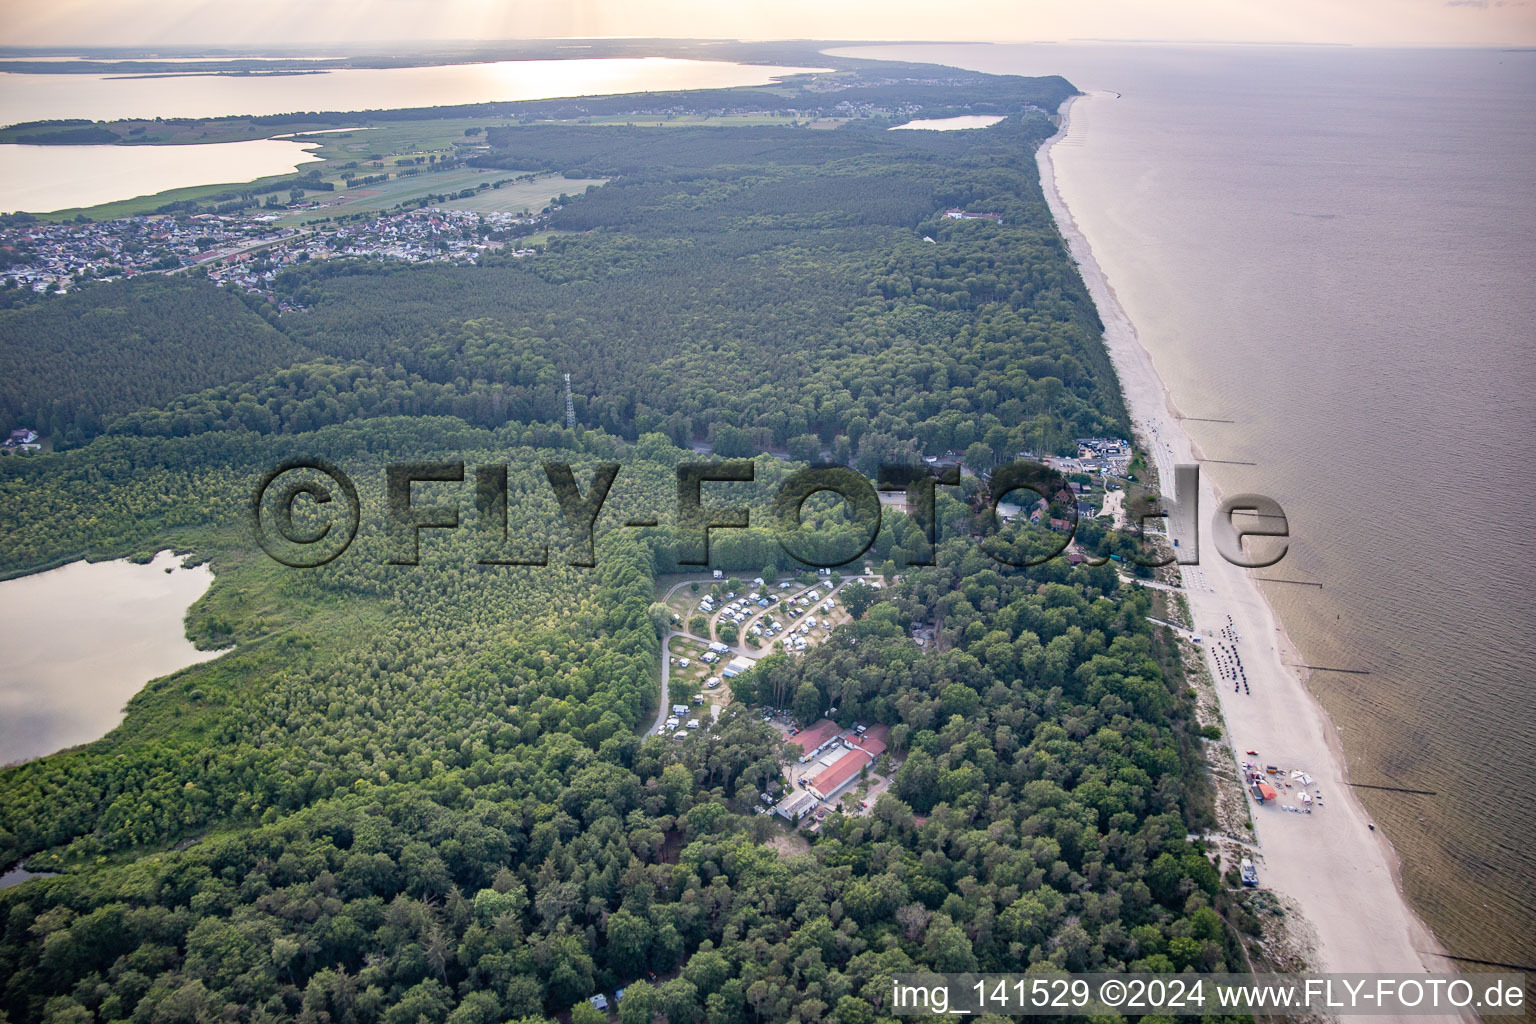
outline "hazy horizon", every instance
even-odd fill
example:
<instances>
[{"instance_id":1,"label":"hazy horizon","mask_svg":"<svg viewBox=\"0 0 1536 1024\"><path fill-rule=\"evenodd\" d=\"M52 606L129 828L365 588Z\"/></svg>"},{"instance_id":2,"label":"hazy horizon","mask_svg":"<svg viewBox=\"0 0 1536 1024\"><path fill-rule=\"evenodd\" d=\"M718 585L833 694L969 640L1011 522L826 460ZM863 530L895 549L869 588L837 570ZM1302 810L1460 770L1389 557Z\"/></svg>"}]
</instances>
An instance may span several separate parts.
<instances>
[{"instance_id":1,"label":"hazy horizon","mask_svg":"<svg viewBox=\"0 0 1536 1024\"><path fill-rule=\"evenodd\" d=\"M937 6L912 0L852 0L834 7L809 0L793 0L750 9L685 0L650 0L638 3L598 0L560 6L490 0L349 0L320 7L298 0L276 0L264 6L260 20L209 0L66 0L43 8L13 0L0 0L0 37L8 47L95 47L412 46L550 39L651 38L756 40L1226 43L1231 44L1526 47L1536 45L1536 9L1531 0L1367 0L1347 5L1324 0L1301 0L1285 8L1242 6L1217 0L1175 0L1151 10L1131 0L1087 0L1068 9L995 0Z\"/></svg>"}]
</instances>

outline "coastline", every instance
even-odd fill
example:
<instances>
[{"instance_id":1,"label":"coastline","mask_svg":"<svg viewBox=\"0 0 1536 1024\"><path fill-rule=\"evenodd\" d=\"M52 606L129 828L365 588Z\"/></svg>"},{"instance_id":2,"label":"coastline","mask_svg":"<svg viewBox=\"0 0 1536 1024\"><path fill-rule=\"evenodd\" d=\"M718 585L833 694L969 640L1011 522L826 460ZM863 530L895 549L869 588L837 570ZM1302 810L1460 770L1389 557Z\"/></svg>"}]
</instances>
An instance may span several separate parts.
<instances>
[{"instance_id":1,"label":"coastline","mask_svg":"<svg viewBox=\"0 0 1536 1024\"><path fill-rule=\"evenodd\" d=\"M1261 885L1300 906L1305 928L1287 927L1299 941L1310 931L1309 967L1317 971L1407 973L1455 971L1436 938L1408 902L1401 883L1400 860L1382 830L1372 828L1368 814L1347 784L1347 763L1338 730L1307 685L1299 656L1276 612L1251 572L1229 564L1215 552L1206 530L1199 566L1180 566L1183 589L1196 632L1214 638L1231 620L1240 638L1237 644L1253 693L1226 693L1216 684L1224 727L1222 746L1238 765L1247 749L1258 749L1262 762L1306 769L1327 802L1308 815L1282 813L1279 806L1254 806L1246 793L1254 825ZM1081 97L1071 97L1061 106L1058 132L1035 152L1044 198L1104 323L1104 342L1116 372L1138 443L1157 463L1161 480L1171 480L1173 464L1197 462L1202 455L1182 427L1180 411L1057 186L1053 147L1069 133L1071 108ZM1199 500L1206 518L1219 506L1222 495L1209 473L1202 473ZM1214 678L1221 678L1208 642L1203 649Z\"/></svg>"}]
</instances>

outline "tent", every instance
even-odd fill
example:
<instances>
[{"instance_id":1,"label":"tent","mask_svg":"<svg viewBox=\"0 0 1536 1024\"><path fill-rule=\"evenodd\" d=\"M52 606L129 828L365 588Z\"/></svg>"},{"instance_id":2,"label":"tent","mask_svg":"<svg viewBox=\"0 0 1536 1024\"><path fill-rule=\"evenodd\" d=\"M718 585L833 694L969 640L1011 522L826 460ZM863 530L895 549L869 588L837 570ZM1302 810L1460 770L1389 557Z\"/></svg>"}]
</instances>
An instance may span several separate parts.
<instances>
[{"instance_id":1,"label":"tent","mask_svg":"<svg viewBox=\"0 0 1536 1024\"><path fill-rule=\"evenodd\" d=\"M1278 794L1275 788L1266 783L1259 783L1257 787L1262 801L1272 801L1277 799Z\"/></svg>"},{"instance_id":2,"label":"tent","mask_svg":"<svg viewBox=\"0 0 1536 1024\"><path fill-rule=\"evenodd\" d=\"M1307 773L1301 770L1292 771L1291 777L1305 786L1313 784L1313 779Z\"/></svg>"},{"instance_id":3,"label":"tent","mask_svg":"<svg viewBox=\"0 0 1536 1024\"><path fill-rule=\"evenodd\" d=\"M1298 800L1304 804L1308 804L1312 802L1312 797L1305 792L1300 792L1298 795Z\"/></svg>"}]
</instances>

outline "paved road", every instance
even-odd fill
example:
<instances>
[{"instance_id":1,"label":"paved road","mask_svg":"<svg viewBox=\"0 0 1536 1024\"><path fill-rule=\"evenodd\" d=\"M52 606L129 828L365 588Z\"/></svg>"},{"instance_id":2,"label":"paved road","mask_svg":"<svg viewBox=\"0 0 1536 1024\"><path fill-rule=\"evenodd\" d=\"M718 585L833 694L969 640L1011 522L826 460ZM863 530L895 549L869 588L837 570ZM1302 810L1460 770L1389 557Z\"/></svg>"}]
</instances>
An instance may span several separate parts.
<instances>
[{"instance_id":1,"label":"paved road","mask_svg":"<svg viewBox=\"0 0 1536 1024\"><path fill-rule=\"evenodd\" d=\"M797 599L813 590L824 595L818 598L818 604L832 597L855 579L866 578L851 575L843 577L842 581L830 591L821 592L821 582L792 591L783 592L779 603L756 611L739 625L738 640L732 649L737 653L750 658L756 659L770 652L771 648L754 650L746 645L745 640L749 628L760 621L763 617L777 611L783 611L783 607L789 602ZM712 632L724 612L723 607L710 618Z\"/></svg>"},{"instance_id":2,"label":"paved road","mask_svg":"<svg viewBox=\"0 0 1536 1024\"><path fill-rule=\"evenodd\" d=\"M1184 627L1179 626L1173 623L1151 616L1147 616L1148 621L1152 622L1170 629L1179 635L1192 640L1198 639L1198 634Z\"/></svg>"},{"instance_id":3,"label":"paved road","mask_svg":"<svg viewBox=\"0 0 1536 1024\"><path fill-rule=\"evenodd\" d=\"M1124 582L1148 588L1179 594L1188 593L1182 588L1148 580L1127 576L1122 574L1120 578Z\"/></svg>"},{"instance_id":4,"label":"paved road","mask_svg":"<svg viewBox=\"0 0 1536 1024\"><path fill-rule=\"evenodd\" d=\"M695 640L701 640L686 630L669 630L663 641L663 649L661 653L661 672L659 698L656 717L646 735L659 735L670 710L669 692L670 670L671 663L669 655L671 640L675 637L682 637ZM697 582L706 582L702 579L686 579L670 587L661 600L665 602L670 600L677 590Z\"/></svg>"},{"instance_id":5,"label":"paved road","mask_svg":"<svg viewBox=\"0 0 1536 1024\"><path fill-rule=\"evenodd\" d=\"M301 229L277 237L243 244L224 250L217 250L204 258L188 265L147 272L168 275L177 274L189 271L206 270L236 255L287 242L293 241L316 233L316 229Z\"/></svg>"}]
</instances>

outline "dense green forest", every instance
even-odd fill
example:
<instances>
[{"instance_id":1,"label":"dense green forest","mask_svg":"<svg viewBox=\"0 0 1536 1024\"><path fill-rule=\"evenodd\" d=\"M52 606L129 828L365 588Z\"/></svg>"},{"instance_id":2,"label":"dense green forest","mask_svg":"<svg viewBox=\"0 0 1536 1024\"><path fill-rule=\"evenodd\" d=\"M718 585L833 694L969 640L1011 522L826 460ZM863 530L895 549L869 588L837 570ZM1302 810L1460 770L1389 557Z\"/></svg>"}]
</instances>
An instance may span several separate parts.
<instances>
[{"instance_id":1,"label":"dense green forest","mask_svg":"<svg viewBox=\"0 0 1536 1024\"><path fill-rule=\"evenodd\" d=\"M686 743L643 735L658 698L657 576L680 568L676 467L700 446L753 460L755 480L728 493L753 511L753 527L711 541L715 565L753 573L798 571L766 527L774 489L803 463L831 459L873 474L876 463L959 449L976 469L1127 426L1094 311L1040 199L1032 153L1051 125L1023 101L1062 86L957 73L942 90L928 68L911 93L936 110L997 103L1012 117L987 132L891 133L856 121L833 131L542 126L498 130L489 162L562 166L617 178L560 209L553 241L537 256L455 268L336 262L286 273L278 288L302 308L280 315L198 281L124 283L1 313L8 343L37 348L34 368L7 381L6 408L49 417L57 453L0 459L0 501L9 521L0 574L173 547L212 562L217 581L188 615L189 636L226 654L147 685L108 738L0 772L0 862L61 873L0 891L0 1021L402 1023L603 1020L585 998L623 986L622 1024L888 1020L890 975L907 970L1247 970L1240 932L1257 927L1190 836L1211 824L1193 703L1175 648L1147 622L1151 600L1108 565L1011 567L986 556L980 483L940 489L937 564L921 568L922 530L890 512L868 557L901 579L807 656L771 655L735 684L736 702ZM901 769L867 818L833 814L808 845L795 846L779 819L755 813L789 755L757 705L887 724ZM361 492L360 532L347 553L318 569L289 570L259 551L245 518L255 481L284 459L320 456L344 468ZM424 484L419 501L460 506L460 528L423 531L420 565L390 565L383 467L407 459L507 466L509 536L484 529L468 482ZM603 462L622 466L596 528L596 567L582 568L541 465L567 461L583 489ZM817 499L810 520L832 545L854 532L839 505ZM485 555L549 543L548 566L485 565ZM1003 223L945 220L952 206L1001 214ZM563 373L572 374L578 429L564 427ZM1013 528L1003 540L1037 550L1045 539ZM888 71L868 88L902 92Z\"/></svg>"},{"instance_id":2,"label":"dense green forest","mask_svg":"<svg viewBox=\"0 0 1536 1024\"><path fill-rule=\"evenodd\" d=\"M64 445L81 442L101 432L104 421L206 387L288 365L304 355L304 349L284 333L268 325L237 296L187 277L155 277L136 282L118 281L83 289L63 302L33 302L19 308L0 310L0 424L28 426Z\"/></svg>"}]
</instances>

